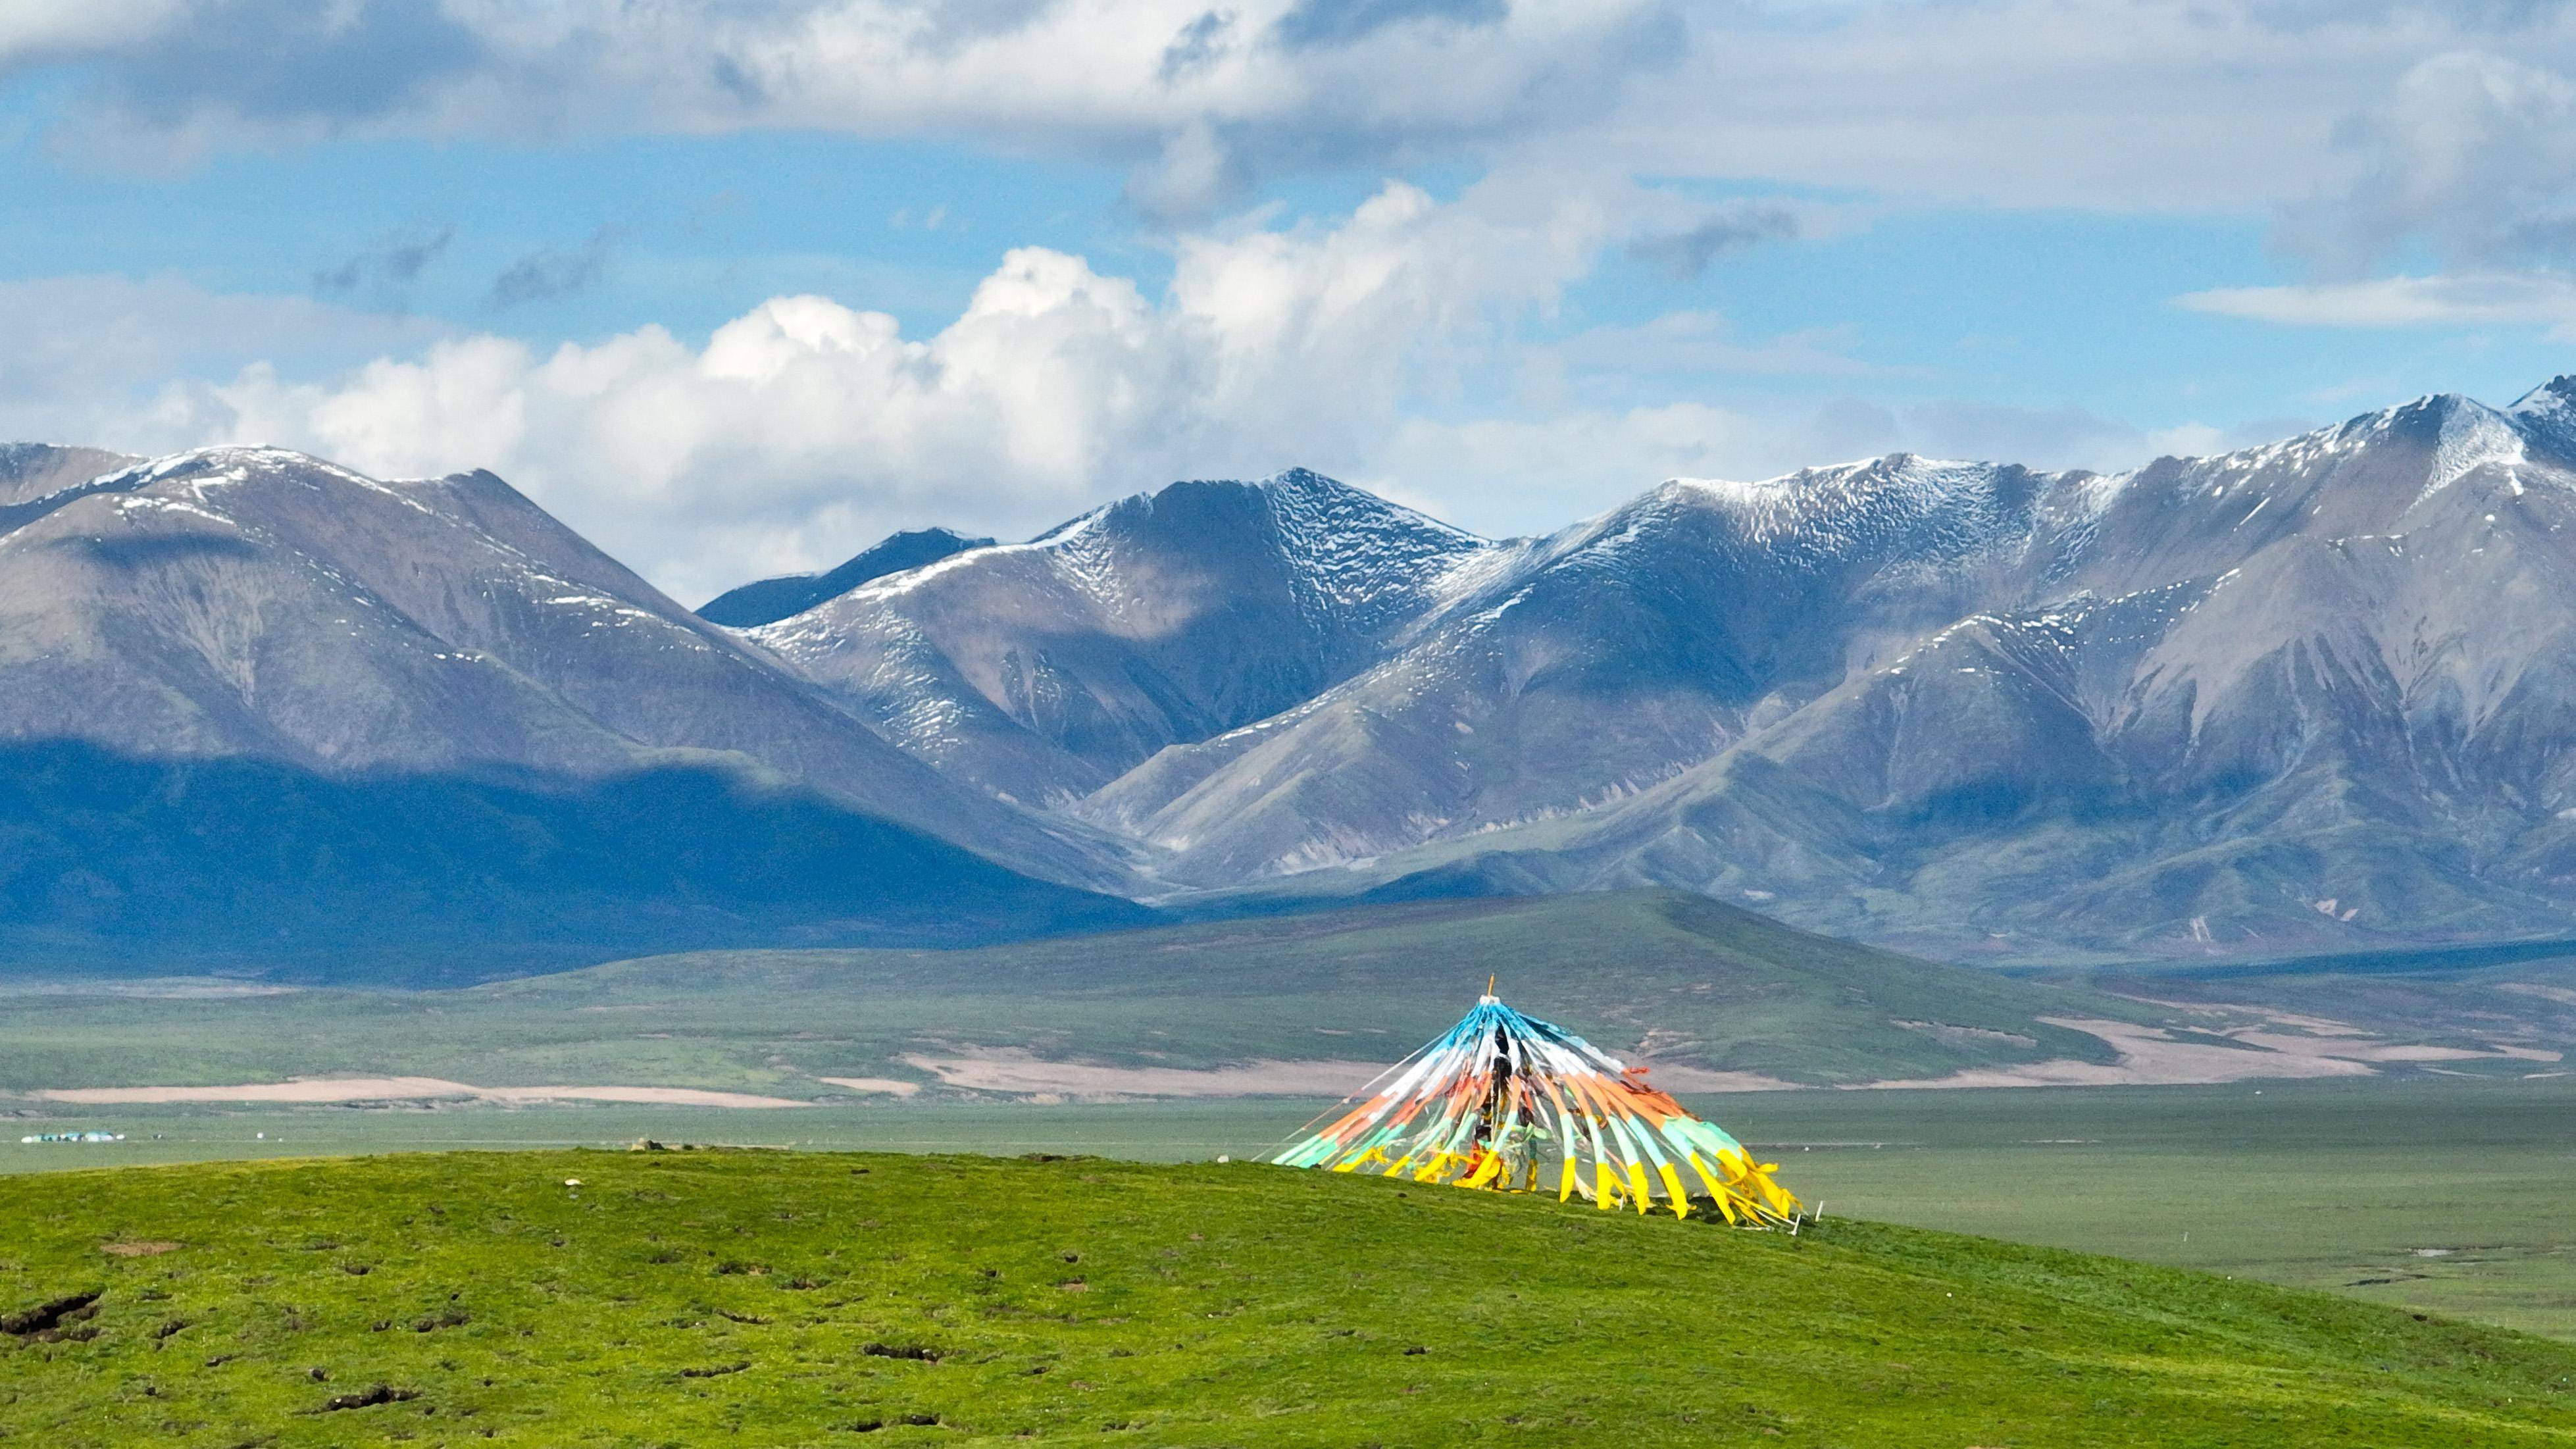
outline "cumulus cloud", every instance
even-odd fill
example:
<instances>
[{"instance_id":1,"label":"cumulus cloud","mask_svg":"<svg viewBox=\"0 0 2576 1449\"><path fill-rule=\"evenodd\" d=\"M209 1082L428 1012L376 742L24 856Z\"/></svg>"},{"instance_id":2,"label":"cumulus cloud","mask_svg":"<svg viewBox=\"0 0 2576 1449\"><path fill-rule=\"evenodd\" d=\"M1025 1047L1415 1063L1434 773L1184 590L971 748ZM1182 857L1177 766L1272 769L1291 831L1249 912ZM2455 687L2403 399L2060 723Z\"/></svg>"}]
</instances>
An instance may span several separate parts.
<instances>
[{"instance_id":1,"label":"cumulus cloud","mask_svg":"<svg viewBox=\"0 0 2576 1449\"><path fill-rule=\"evenodd\" d=\"M1264 473L1295 462L1349 470L1460 371L1460 357L1499 349L1635 223L1637 200L1627 189L1487 184L1446 205L1409 185L1391 184L1339 221L1273 229L1246 222L1181 238L1161 295L1044 247L1013 250L945 328L907 337L893 318L814 295L772 298L693 345L656 326L548 351L491 335L454 335L341 372L258 364L154 394L151 414L188 441L264 441L304 447L380 474L419 475L490 466L676 593L711 593L759 571L833 561L896 526L945 521L996 532L1030 534L1104 498L1179 476Z\"/></svg>"},{"instance_id":2,"label":"cumulus cloud","mask_svg":"<svg viewBox=\"0 0 2576 1449\"><path fill-rule=\"evenodd\" d=\"M1160 220L1181 220L1206 214L1247 189L1251 179L1243 155L1206 123L1190 123L1165 138L1159 156L1134 170L1124 191L1125 199L1145 216Z\"/></svg>"},{"instance_id":3,"label":"cumulus cloud","mask_svg":"<svg viewBox=\"0 0 2576 1449\"><path fill-rule=\"evenodd\" d=\"M1684 281L1737 250L1831 227L1818 201L1693 204L1639 190L1636 175L1762 182L1784 197L1860 192L1870 204L2285 211L2284 236L2327 280L2193 293L2184 308L2289 325L2544 325L2575 337L2576 19L2567 6L2347 0L1845 0L1829 6L1696 6L1661 0L775 0L720 6L485 0L24 0L0 8L0 72L68 66L77 100L57 139L150 161L343 136L505 137L780 130L939 138L1124 167L1133 206L1176 227L1171 281L1155 291L1048 248L1013 250L945 327L909 336L887 315L816 295L771 298L700 341L651 327L554 349L387 316L445 242L413 233L317 270L309 299L217 297L178 280L79 278L0 285L0 430L149 450L217 440L298 444L389 474L491 466L681 594L708 593L750 574L832 562L891 527L941 521L1024 535L1112 494L1177 476L1320 465L1498 532L1546 526L1669 475L1752 476L1898 448L2105 468L2229 441L2203 427L2151 434L2079 410L1764 398L1763 377L1879 376L1840 331L1747 337L1705 310L1533 344L1522 333L1609 249ZM1282 171L1455 165L1493 177L1453 204L1392 184L1345 219L1280 228L1260 214L1206 222ZM494 311L590 286L612 253L606 233L525 256L493 279ZM1731 404L1591 405L1724 375ZM2352 280L2395 256L2440 259L2447 274ZM1524 395L1490 401L1516 367Z\"/></svg>"},{"instance_id":4,"label":"cumulus cloud","mask_svg":"<svg viewBox=\"0 0 2576 1449\"><path fill-rule=\"evenodd\" d=\"M1025 537L1108 498L1183 476L1254 476L1299 463L1365 482L1485 532L1532 532L1593 511L1667 476L1756 477L1895 449L2107 468L2211 444L2207 430L2153 436L2080 411L1772 397L1788 377L1910 378L1868 365L1841 331L1744 337L1720 314L1698 310L1536 342L1573 284L1634 237L1672 235L1699 214L1684 202L1613 181L1544 173L1491 178L1449 202L1392 182L1345 216L1281 226L1260 211L1174 240L1170 281L1156 291L1046 247L1012 250L937 331L908 335L892 316L817 295L772 297L696 342L655 326L556 348L297 299L219 297L180 282L85 279L0 286L0 324L27 344L0 359L0 436L41 436L150 452L212 442L279 442L392 477L490 467L675 594L696 599L760 574L832 564L895 528L935 523ZM1504 398L1493 382L1536 359L1574 381L1544 397ZM1593 405L1651 375L1656 386L1730 398L1630 407Z\"/></svg>"}]
</instances>

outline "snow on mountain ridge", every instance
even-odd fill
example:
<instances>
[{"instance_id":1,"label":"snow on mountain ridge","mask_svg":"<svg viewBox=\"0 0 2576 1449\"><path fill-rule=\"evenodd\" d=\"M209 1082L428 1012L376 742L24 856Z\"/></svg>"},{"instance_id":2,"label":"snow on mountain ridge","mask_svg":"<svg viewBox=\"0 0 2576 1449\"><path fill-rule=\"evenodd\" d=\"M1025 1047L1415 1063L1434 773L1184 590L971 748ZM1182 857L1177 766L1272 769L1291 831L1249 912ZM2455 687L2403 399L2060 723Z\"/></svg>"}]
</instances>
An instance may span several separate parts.
<instances>
[{"instance_id":1,"label":"snow on mountain ridge","mask_svg":"<svg viewBox=\"0 0 2576 1449\"><path fill-rule=\"evenodd\" d=\"M1677 478L1579 528L1583 535L1552 551L1560 557L1588 549L1616 553L1667 534L1692 513L1725 521L1725 530L1711 545L1794 569L1822 569L1873 559L1893 567L1943 569L2011 555L2029 544L2052 493L2091 474L2038 474L2012 465L1933 459L1900 453L1846 464L1806 469L1762 481Z\"/></svg>"},{"instance_id":2,"label":"snow on mountain ridge","mask_svg":"<svg viewBox=\"0 0 2576 1449\"><path fill-rule=\"evenodd\" d=\"M2461 405L2448 409L2441 423L2430 477L2415 502L2420 503L2479 468L2491 465L2509 467L2528 461L2525 436L2508 415L2464 399Z\"/></svg>"},{"instance_id":3,"label":"snow on mountain ridge","mask_svg":"<svg viewBox=\"0 0 2576 1449\"><path fill-rule=\"evenodd\" d=\"M1341 482L1296 467L1251 485L1263 497L1276 531L1299 611L1316 631L1373 633L1395 625L1454 596L1464 566L1501 550L1491 541Z\"/></svg>"},{"instance_id":4,"label":"snow on mountain ridge","mask_svg":"<svg viewBox=\"0 0 2576 1449\"><path fill-rule=\"evenodd\" d=\"M639 606L622 595L634 591L645 604L666 604L649 586L600 554L604 579L572 580L542 563L517 541L496 531L473 501L473 489L485 485L533 514L533 506L486 473L406 480L379 480L337 463L287 448L226 446L192 449L148 459L22 506L32 517L97 494L117 494L116 517L181 514L218 524L296 561L344 595L344 602L408 619L404 608L320 558L303 507L285 502L273 491L346 489L397 505L470 550L486 608L508 597L525 606L580 615L584 630L645 626L659 648L700 655L738 651L740 646L704 630L683 609Z\"/></svg>"},{"instance_id":5,"label":"snow on mountain ridge","mask_svg":"<svg viewBox=\"0 0 2576 1449\"><path fill-rule=\"evenodd\" d=\"M2524 395L2506 410L2528 438L2564 461L2576 462L2576 374L2558 377Z\"/></svg>"},{"instance_id":6,"label":"snow on mountain ridge","mask_svg":"<svg viewBox=\"0 0 2576 1449\"><path fill-rule=\"evenodd\" d=\"M1369 586L1391 567L1405 572L1415 587L1448 570L1456 558L1495 546L1474 534L1306 468L1290 468L1258 480L1190 479L1134 493L1085 511L1023 543L991 545L872 581L846 597L878 603L894 600L954 570L988 565L999 555L1037 553L1053 557L1063 578L1100 603L1115 602L1114 564L1105 535L1125 518L1151 513L1175 489L1244 489L1259 495L1280 538L1282 556L1322 600L1345 607L1363 603L1380 591ZM755 630L773 638L798 637L781 622Z\"/></svg>"},{"instance_id":7,"label":"snow on mountain ridge","mask_svg":"<svg viewBox=\"0 0 2576 1449\"><path fill-rule=\"evenodd\" d=\"M2576 373L2557 377L2534 388L2504 410L2515 417L2535 418L2564 417L2576 412Z\"/></svg>"}]
</instances>

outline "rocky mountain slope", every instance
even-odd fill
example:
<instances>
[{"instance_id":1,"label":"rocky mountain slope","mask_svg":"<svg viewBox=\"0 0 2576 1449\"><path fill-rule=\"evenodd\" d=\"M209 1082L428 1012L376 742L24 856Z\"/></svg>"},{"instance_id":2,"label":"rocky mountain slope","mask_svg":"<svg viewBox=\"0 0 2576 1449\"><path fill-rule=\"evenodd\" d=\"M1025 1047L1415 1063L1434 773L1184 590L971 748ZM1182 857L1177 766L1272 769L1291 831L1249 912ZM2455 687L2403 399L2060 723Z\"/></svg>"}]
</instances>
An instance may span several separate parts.
<instances>
[{"instance_id":1,"label":"rocky mountain slope","mask_svg":"<svg viewBox=\"0 0 2576 1449\"><path fill-rule=\"evenodd\" d=\"M739 586L702 605L696 612L709 622L733 628L752 628L797 614L885 575L917 568L969 549L991 546L996 541L988 537L967 537L941 527L896 533L835 568L821 573L774 577Z\"/></svg>"},{"instance_id":2,"label":"rocky mountain slope","mask_svg":"<svg viewBox=\"0 0 2576 1449\"><path fill-rule=\"evenodd\" d=\"M1313 893L1422 888L1531 890L1674 884L1757 905L1800 923L1964 957L2306 950L2576 929L2576 682L2567 648L2576 629L2576 380L2559 380L2503 411L2440 395L2263 447L2105 476L1894 456L1752 484L1678 481L1549 538L1487 544L1302 473L1259 484L1189 484L1115 505L1039 540L888 578L756 633L945 771L1149 842L1172 884ZM1290 606L1309 572L1360 606L1335 615ZM1322 527L1295 534L1257 522L1322 499Z\"/></svg>"},{"instance_id":3,"label":"rocky mountain slope","mask_svg":"<svg viewBox=\"0 0 2576 1449\"><path fill-rule=\"evenodd\" d=\"M1133 911L1071 887L1120 879L1116 865L1072 832L952 783L881 739L766 655L692 616L487 473L391 484L282 450L192 452L63 485L80 468L49 459L51 488L0 509L0 942L38 954L92 940L249 953L439 940L722 939L745 931L966 938Z\"/></svg>"},{"instance_id":4,"label":"rocky mountain slope","mask_svg":"<svg viewBox=\"0 0 2576 1449\"><path fill-rule=\"evenodd\" d=\"M92 448L20 443L0 445L0 508L26 503L141 460Z\"/></svg>"},{"instance_id":5,"label":"rocky mountain slope","mask_svg":"<svg viewBox=\"0 0 2576 1449\"><path fill-rule=\"evenodd\" d=\"M1381 659L1406 630L1497 551L1471 535L1301 469L1260 482L1187 482L1098 508L1026 544L982 548L872 583L747 635L840 696L893 740L952 775L1016 800L1065 807L1176 743L1189 743L1278 714Z\"/></svg>"},{"instance_id":6,"label":"rocky mountain slope","mask_svg":"<svg viewBox=\"0 0 2576 1449\"><path fill-rule=\"evenodd\" d=\"M1822 693L1781 697L1764 720L1670 781L1578 820L1494 832L1478 850L1551 887L1653 879L1753 900L1809 924L1961 952L2283 951L2383 941L2565 932L2576 890L2569 647L2576 624L2576 459L2551 427L2570 388L2560 383L2501 413L2460 398L2432 398L2268 447L2204 461L2164 461L2121 479L2055 478L2028 525L2004 530L1982 595L1955 620L1875 657L1855 641L1849 668Z\"/></svg>"}]
</instances>

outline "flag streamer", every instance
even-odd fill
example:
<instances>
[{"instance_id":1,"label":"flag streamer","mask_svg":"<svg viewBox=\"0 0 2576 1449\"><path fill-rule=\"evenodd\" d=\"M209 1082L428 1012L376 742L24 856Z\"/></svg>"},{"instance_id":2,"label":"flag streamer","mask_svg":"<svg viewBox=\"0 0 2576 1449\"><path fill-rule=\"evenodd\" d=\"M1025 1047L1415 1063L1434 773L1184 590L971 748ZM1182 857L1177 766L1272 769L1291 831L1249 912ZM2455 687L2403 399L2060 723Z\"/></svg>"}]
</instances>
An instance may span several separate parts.
<instances>
[{"instance_id":1,"label":"flag streamer","mask_svg":"<svg viewBox=\"0 0 2576 1449\"><path fill-rule=\"evenodd\" d=\"M1561 1202L1580 1195L1604 1209L1662 1207L1681 1217L1700 1207L1744 1227L1794 1221L1799 1201L1773 1180L1778 1164L1757 1163L1738 1141L1644 1081L1645 1069L1629 1067L1558 1026L1520 1013L1489 993L1454 1028L1382 1076L1367 1098L1271 1159L1280 1165L1409 1176L1420 1182L1508 1192L1554 1191Z\"/></svg>"}]
</instances>

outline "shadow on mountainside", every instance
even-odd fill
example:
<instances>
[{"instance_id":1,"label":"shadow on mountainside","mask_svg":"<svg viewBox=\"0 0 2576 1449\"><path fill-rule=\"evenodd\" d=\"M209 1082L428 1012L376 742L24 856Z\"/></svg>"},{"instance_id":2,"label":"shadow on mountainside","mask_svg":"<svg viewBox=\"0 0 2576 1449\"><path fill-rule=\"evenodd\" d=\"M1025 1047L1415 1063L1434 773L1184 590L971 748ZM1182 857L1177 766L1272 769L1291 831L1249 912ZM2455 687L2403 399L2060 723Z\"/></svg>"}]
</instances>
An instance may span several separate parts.
<instances>
[{"instance_id":1,"label":"shadow on mountainside","mask_svg":"<svg viewBox=\"0 0 2576 1449\"><path fill-rule=\"evenodd\" d=\"M252 759L146 760L60 740L0 749L0 969L237 970L307 979L457 984L654 950L720 945L958 945L1148 923L1154 914L1127 902L1031 879L967 851L807 792L693 764L600 777L402 773L338 776Z\"/></svg>"}]
</instances>

